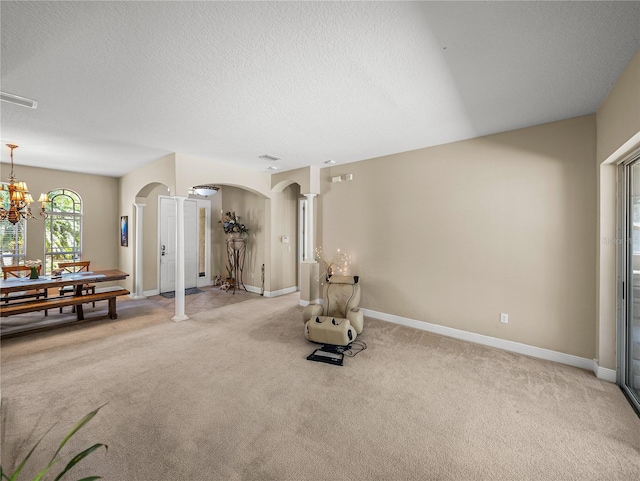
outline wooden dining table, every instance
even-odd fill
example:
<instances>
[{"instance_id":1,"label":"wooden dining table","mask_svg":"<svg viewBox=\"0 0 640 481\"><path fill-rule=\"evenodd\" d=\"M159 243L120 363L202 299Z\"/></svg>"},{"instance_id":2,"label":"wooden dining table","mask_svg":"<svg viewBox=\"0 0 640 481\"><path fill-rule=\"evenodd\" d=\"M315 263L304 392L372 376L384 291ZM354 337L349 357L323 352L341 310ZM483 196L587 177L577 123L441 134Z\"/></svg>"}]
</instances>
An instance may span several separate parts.
<instances>
[{"instance_id":1,"label":"wooden dining table","mask_svg":"<svg viewBox=\"0 0 640 481\"><path fill-rule=\"evenodd\" d=\"M119 286L115 287L97 288L95 293L87 293L82 289L83 285L111 282L126 279L129 274L119 270L112 269L86 272L66 273L58 277L42 276L36 279L31 279L27 277L20 278L0 279L0 317L7 317L12 315L45 310L66 306L75 306L77 320L84 320L84 314L82 304L103 300L109 300L109 317L113 319L117 318L115 306L115 300L117 296L129 294L129 291ZM72 296L48 297L12 302L10 297L5 298L4 294L15 292L34 290L58 289L66 286L74 286L74 292Z\"/></svg>"}]
</instances>

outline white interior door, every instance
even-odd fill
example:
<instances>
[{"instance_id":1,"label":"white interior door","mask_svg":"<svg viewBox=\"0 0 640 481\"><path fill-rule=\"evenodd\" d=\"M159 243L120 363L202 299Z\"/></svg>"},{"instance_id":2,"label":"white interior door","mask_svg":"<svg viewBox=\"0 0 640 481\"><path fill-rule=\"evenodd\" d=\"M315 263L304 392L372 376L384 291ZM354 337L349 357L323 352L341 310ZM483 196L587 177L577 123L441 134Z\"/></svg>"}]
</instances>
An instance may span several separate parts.
<instances>
[{"instance_id":1,"label":"white interior door","mask_svg":"<svg viewBox=\"0 0 640 481\"><path fill-rule=\"evenodd\" d=\"M167 197L160 197L159 221L160 237L160 293L167 292L175 290L176 278L176 203L174 199ZM196 287L197 276L197 202L186 199L184 203L185 213L184 217L185 225L185 288Z\"/></svg>"},{"instance_id":2,"label":"white interior door","mask_svg":"<svg viewBox=\"0 0 640 481\"><path fill-rule=\"evenodd\" d=\"M165 197L160 197L159 222L160 232L160 246L159 250L160 256L160 291L161 293L175 290L176 252L176 204L175 200Z\"/></svg>"}]
</instances>

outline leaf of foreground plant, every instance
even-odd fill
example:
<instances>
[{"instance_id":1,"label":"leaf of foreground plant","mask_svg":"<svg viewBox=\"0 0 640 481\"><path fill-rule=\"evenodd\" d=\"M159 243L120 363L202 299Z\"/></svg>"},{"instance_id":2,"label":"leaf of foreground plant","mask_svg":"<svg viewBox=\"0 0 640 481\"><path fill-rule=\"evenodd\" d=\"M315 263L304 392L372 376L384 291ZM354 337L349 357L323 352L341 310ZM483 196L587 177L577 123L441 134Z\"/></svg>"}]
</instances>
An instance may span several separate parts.
<instances>
[{"instance_id":1,"label":"leaf of foreground plant","mask_svg":"<svg viewBox=\"0 0 640 481\"><path fill-rule=\"evenodd\" d=\"M15 481L18 477L23 468L27 461L40 443L53 427L48 429L32 448L28 454L20 464L16 470L11 477L12 478L7 478L3 472L3 476L10 481Z\"/></svg>"},{"instance_id":2,"label":"leaf of foreground plant","mask_svg":"<svg viewBox=\"0 0 640 481\"><path fill-rule=\"evenodd\" d=\"M54 481L59 481L65 473L66 473L72 468L79 462L87 456L99 448L104 446L108 452L108 446L104 444L98 443L78 454L72 458L62 472L58 474ZM100 477L96 477L98 478L93 479L100 479Z\"/></svg>"},{"instance_id":3,"label":"leaf of foreground plant","mask_svg":"<svg viewBox=\"0 0 640 481\"><path fill-rule=\"evenodd\" d=\"M95 410L84 416L69 432L61 442L53 456L51 461L53 461L56 457L60 451L72 436L90 421L105 404L102 405Z\"/></svg>"},{"instance_id":4,"label":"leaf of foreground plant","mask_svg":"<svg viewBox=\"0 0 640 481\"><path fill-rule=\"evenodd\" d=\"M44 476L52 466L60 460L57 456L61 450L73 435L91 420L97 413L105 404L104 404L95 410L86 415L69 431L65 437L61 442L51 459L50 463L31 481L41 481L44 477Z\"/></svg>"}]
</instances>

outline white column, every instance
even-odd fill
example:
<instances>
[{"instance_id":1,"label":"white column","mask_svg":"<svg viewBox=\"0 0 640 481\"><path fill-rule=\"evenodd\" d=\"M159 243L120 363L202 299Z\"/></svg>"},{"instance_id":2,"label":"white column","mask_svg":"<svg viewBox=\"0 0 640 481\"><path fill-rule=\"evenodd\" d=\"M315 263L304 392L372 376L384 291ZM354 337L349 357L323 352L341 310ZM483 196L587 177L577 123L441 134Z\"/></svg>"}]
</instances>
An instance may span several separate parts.
<instances>
[{"instance_id":1,"label":"white column","mask_svg":"<svg viewBox=\"0 0 640 481\"><path fill-rule=\"evenodd\" d=\"M143 234L144 228L143 224L144 216L144 208L146 204L135 203L134 205L136 214L135 229L135 237L136 241L135 250L135 262L134 271L135 293L129 297L135 299L144 299L143 288Z\"/></svg>"},{"instance_id":2,"label":"white column","mask_svg":"<svg viewBox=\"0 0 640 481\"><path fill-rule=\"evenodd\" d=\"M314 216L314 197L318 194L308 193L304 194L307 200L307 211L305 229L306 234L305 237L306 244L305 249L305 255L304 262L314 262L314 227L315 223Z\"/></svg>"},{"instance_id":3,"label":"white column","mask_svg":"<svg viewBox=\"0 0 640 481\"><path fill-rule=\"evenodd\" d=\"M185 313L185 258L184 251L185 237L184 214L184 202L187 197L175 196L176 204L176 271L175 276L176 280L175 285L175 316L171 319L177 322L190 319Z\"/></svg>"}]
</instances>

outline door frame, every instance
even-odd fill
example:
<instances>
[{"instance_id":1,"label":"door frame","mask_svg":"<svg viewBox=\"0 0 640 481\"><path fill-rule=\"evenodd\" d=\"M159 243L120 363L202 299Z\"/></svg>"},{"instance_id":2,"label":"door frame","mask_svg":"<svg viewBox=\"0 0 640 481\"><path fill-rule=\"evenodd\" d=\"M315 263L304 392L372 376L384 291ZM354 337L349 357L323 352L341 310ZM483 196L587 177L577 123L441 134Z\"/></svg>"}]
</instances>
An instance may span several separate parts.
<instances>
[{"instance_id":1,"label":"door frame","mask_svg":"<svg viewBox=\"0 0 640 481\"><path fill-rule=\"evenodd\" d=\"M212 285L213 281L211 274L211 202L206 200L187 198L185 202L196 202L196 229L199 230L198 213L200 208L206 208L205 223L205 277L200 277L196 268L196 287L200 287ZM175 202L174 196L158 195L158 205L157 214L158 218L157 225L157 277L156 282L158 293L161 293L161 248L162 216L161 199L166 199ZM195 254L196 256L196 266L197 264L197 256L198 252L196 248ZM196 238L199 238L200 233L196 231Z\"/></svg>"},{"instance_id":2,"label":"door frame","mask_svg":"<svg viewBox=\"0 0 640 481\"><path fill-rule=\"evenodd\" d=\"M635 409L640 415L640 393L633 392L631 388L628 358L630 349L629 342L629 321L632 310L634 284L633 279L633 241L631 217L632 213L631 198L631 188L632 174L631 170L634 164L640 168L640 150L636 150L618 164L617 178L618 192L618 219L616 244L617 248L617 321L617 365L616 382Z\"/></svg>"}]
</instances>

